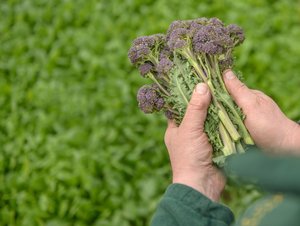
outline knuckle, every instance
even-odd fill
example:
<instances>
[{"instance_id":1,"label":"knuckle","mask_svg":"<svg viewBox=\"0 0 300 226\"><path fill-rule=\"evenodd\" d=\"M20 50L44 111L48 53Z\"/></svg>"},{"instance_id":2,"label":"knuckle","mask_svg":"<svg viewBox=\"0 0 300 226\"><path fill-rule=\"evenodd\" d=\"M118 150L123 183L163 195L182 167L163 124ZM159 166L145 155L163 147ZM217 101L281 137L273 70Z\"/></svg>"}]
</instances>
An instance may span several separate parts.
<instances>
[{"instance_id":1,"label":"knuckle","mask_svg":"<svg viewBox=\"0 0 300 226\"><path fill-rule=\"evenodd\" d=\"M239 92L242 92L246 90L247 88L245 84L244 83L240 83L237 88L238 93Z\"/></svg>"}]
</instances>

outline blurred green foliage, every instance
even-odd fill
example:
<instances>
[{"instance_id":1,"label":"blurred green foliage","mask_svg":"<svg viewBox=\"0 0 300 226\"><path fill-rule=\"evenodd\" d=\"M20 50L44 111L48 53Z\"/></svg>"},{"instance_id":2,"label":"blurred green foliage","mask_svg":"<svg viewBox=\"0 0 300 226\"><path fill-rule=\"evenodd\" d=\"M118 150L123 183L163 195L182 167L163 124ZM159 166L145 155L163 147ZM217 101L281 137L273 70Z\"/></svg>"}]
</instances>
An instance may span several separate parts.
<instances>
[{"instance_id":1,"label":"blurred green foliage","mask_svg":"<svg viewBox=\"0 0 300 226\"><path fill-rule=\"evenodd\" d=\"M228 23L236 23L245 29L247 39L237 52L237 69L243 72L246 83L251 87L262 90L275 99L287 115L294 119L300 119L300 63L300 2L293 0L248 0L242 1L220 0L171 0L143 0L1 0L0 7L0 225L32 226L36 225L55 226L83 225L110 226L148 225L159 199L170 182L170 169L167 155L163 142L165 119L157 115L146 116L138 110L135 97L137 89L144 81L130 65L127 58L127 51L133 39L138 36L164 32L173 20L216 16ZM226 200L238 213L249 201L249 196L228 191Z\"/></svg>"}]
</instances>

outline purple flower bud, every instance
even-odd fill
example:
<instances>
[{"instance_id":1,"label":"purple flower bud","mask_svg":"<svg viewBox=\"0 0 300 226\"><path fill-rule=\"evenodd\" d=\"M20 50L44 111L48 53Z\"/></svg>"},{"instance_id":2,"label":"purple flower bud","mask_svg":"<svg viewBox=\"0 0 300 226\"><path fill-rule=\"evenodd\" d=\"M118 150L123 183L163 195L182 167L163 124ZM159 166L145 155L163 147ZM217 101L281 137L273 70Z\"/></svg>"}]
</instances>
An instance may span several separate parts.
<instances>
[{"instance_id":1,"label":"purple flower bud","mask_svg":"<svg viewBox=\"0 0 300 226\"><path fill-rule=\"evenodd\" d=\"M167 37L163 34L155 34L150 36L154 38L156 43L161 42L165 42L166 38Z\"/></svg>"},{"instance_id":2,"label":"purple flower bud","mask_svg":"<svg viewBox=\"0 0 300 226\"><path fill-rule=\"evenodd\" d=\"M163 59L161 58L167 58L165 57L169 58L172 58L172 52L168 46L164 46L161 51L159 56L159 60Z\"/></svg>"},{"instance_id":3,"label":"purple flower bud","mask_svg":"<svg viewBox=\"0 0 300 226\"><path fill-rule=\"evenodd\" d=\"M147 47L151 47L154 46L155 42L155 38L151 36L143 36L136 38L133 42L133 46L144 45L149 46Z\"/></svg>"},{"instance_id":4,"label":"purple flower bud","mask_svg":"<svg viewBox=\"0 0 300 226\"><path fill-rule=\"evenodd\" d=\"M170 35L167 43L169 48L173 51L177 49L179 49L183 48L188 44L186 40L187 35L188 37L189 31L189 30L185 28L180 28L173 30L173 31Z\"/></svg>"},{"instance_id":5,"label":"purple flower bud","mask_svg":"<svg viewBox=\"0 0 300 226\"><path fill-rule=\"evenodd\" d=\"M207 42L202 44L202 46L198 46L201 48L201 52L202 52L212 55L218 55L222 53L223 53L224 49L224 48L216 43L217 42L212 41L211 42Z\"/></svg>"},{"instance_id":6,"label":"purple flower bud","mask_svg":"<svg viewBox=\"0 0 300 226\"><path fill-rule=\"evenodd\" d=\"M215 27L211 25L206 25L208 26L204 26L198 30L195 34L193 38L193 47L194 51L198 54L202 52L215 55L224 53L227 49L227 48L232 46L232 41L226 29L222 27Z\"/></svg>"},{"instance_id":7,"label":"purple flower bud","mask_svg":"<svg viewBox=\"0 0 300 226\"><path fill-rule=\"evenodd\" d=\"M156 85L143 85L139 90L137 96L138 105L141 110L145 113L152 113L158 111L159 111L163 108L165 103L163 98L161 97L157 87Z\"/></svg>"},{"instance_id":8,"label":"purple flower bud","mask_svg":"<svg viewBox=\"0 0 300 226\"><path fill-rule=\"evenodd\" d=\"M135 45L130 48L128 52L128 56L132 64L135 64L141 61L144 61L151 52L148 46L147 46L143 44L138 44L140 45Z\"/></svg>"},{"instance_id":9,"label":"purple flower bud","mask_svg":"<svg viewBox=\"0 0 300 226\"><path fill-rule=\"evenodd\" d=\"M209 20L209 24L210 24L217 27L217 26L224 27L224 23L219 19L215 17L214 18L210 18Z\"/></svg>"},{"instance_id":10,"label":"purple flower bud","mask_svg":"<svg viewBox=\"0 0 300 226\"><path fill-rule=\"evenodd\" d=\"M209 21L207 18L203 17L202 18L198 18L193 20L193 22L201 25L207 25Z\"/></svg>"},{"instance_id":11,"label":"purple flower bud","mask_svg":"<svg viewBox=\"0 0 300 226\"><path fill-rule=\"evenodd\" d=\"M189 32L191 36L192 38L196 32L201 29L204 25L196 22L194 21L193 21L190 26L190 30L189 28L190 32Z\"/></svg>"},{"instance_id":12,"label":"purple flower bud","mask_svg":"<svg viewBox=\"0 0 300 226\"><path fill-rule=\"evenodd\" d=\"M173 63L169 58L165 57L166 58L162 58L159 62L158 66L157 67L157 72L163 74L168 74L169 72L172 68L174 64Z\"/></svg>"},{"instance_id":13,"label":"purple flower bud","mask_svg":"<svg viewBox=\"0 0 300 226\"><path fill-rule=\"evenodd\" d=\"M156 110L158 111L162 109L164 107L165 103L164 99L162 98L158 98L156 104Z\"/></svg>"},{"instance_id":14,"label":"purple flower bud","mask_svg":"<svg viewBox=\"0 0 300 226\"><path fill-rule=\"evenodd\" d=\"M243 31L242 28L234 24L231 24L226 27L226 28L231 38L233 38L234 41L236 45L237 45L241 44L245 39L245 36Z\"/></svg>"},{"instance_id":15,"label":"purple flower bud","mask_svg":"<svg viewBox=\"0 0 300 226\"><path fill-rule=\"evenodd\" d=\"M158 46L166 44L165 43L165 35L161 34L154 34L156 35L137 37L133 42L131 47L128 52L128 56L132 64L137 65L135 64L140 64L150 58L149 56L155 52L154 49L158 49ZM153 57L158 57L157 55Z\"/></svg>"},{"instance_id":16,"label":"purple flower bud","mask_svg":"<svg viewBox=\"0 0 300 226\"><path fill-rule=\"evenodd\" d=\"M228 57L228 58L221 60L219 60L219 66L221 71L223 71L232 67L233 63L233 59L232 57Z\"/></svg>"},{"instance_id":17,"label":"purple flower bud","mask_svg":"<svg viewBox=\"0 0 300 226\"><path fill-rule=\"evenodd\" d=\"M170 110L166 110L165 112L165 116L169 119L174 119L175 117L175 116Z\"/></svg>"},{"instance_id":18,"label":"purple flower bud","mask_svg":"<svg viewBox=\"0 0 300 226\"><path fill-rule=\"evenodd\" d=\"M188 28L189 26L187 22L188 21L184 21L176 20L178 21L173 21L170 25L167 32L166 39L168 40L170 36L173 31L179 28Z\"/></svg>"},{"instance_id":19,"label":"purple flower bud","mask_svg":"<svg viewBox=\"0 0 300 226\"><path fill-rule=\"evenodd\" d=\"M142 77L144 77L150 72L154 69L154 67L152 63L147 63L149 62L142 64L139 66L139 70Z\"/></svg>"}]
</instances>

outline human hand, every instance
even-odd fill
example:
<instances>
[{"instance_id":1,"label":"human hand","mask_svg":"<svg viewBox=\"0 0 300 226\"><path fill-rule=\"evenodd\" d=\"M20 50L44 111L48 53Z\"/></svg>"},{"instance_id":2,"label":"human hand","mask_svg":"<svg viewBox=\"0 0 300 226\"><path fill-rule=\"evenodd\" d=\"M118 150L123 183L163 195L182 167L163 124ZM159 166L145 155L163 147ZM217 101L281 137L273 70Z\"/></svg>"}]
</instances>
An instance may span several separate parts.
<instances>
[{"instance_id":1,"label":"human hand","mask_svg":"<svg viewBox=\"0 0 300 226\"><path fill-rule=\"evenodd\" d=\"M212 164L212 147L208 140L208 138L204 131L204 124L207 114L207 110L211 100L211 96L207 85L202 83L197 85L193 93L182 122L179 127L171 120L168 121L168 127L165 134L165 143L169 153L173 175L173 183L178 183L187 185L197 190L209 198L214 201L218 201L225 184L225 179L221 172Z\"/></svg>"},{"instance_id":2,"label":"human hand","mask_svg":"<svg viewBox=\"0 0 300 226\"><path fill-rule=\"evenodd\" d=\"M245 124L255 142L259 147L270 150L285 151L289 151L292 153L300 153L300 126L285 116L275 102L269 97L260 91L252 90L247 87L235 76L231 70L227 70L224 74L224 80L226 87L238 106L242 108L244 114L246 115Z\"/></svg>"}]
</instances>

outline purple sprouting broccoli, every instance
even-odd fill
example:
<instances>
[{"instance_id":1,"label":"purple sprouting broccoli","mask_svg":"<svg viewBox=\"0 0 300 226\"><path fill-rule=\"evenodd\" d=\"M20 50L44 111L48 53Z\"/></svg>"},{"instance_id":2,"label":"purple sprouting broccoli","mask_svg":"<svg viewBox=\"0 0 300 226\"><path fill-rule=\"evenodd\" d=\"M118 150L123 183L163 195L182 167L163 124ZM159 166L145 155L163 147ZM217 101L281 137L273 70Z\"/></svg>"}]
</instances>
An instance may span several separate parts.
<instances>
[{"instance_id":1,"label":"purple sprouting broccoli","mask_svg":"<svg viewBox=\"0 0 300 226\"><path fill-rule=\"evenodd\" d=\"M189 44L188 40L189 36L189 30L185 28L177 28L172 31L167 42L169 48L173 51L180 49L182 49L188 46Z\"/></svg>"},{"instance_id":2,"label":"purple sprouting broccoli","mask_svg":"<svg viewBox=\"0 0 300 226\"><path fill-rule=\"evenodd\" d=\"M159 91L159 87L155 84L151 85L145 85L140 88L137 95L137 99L139 108L145 113L151 113L159 111L164 107L165 102L163 98L160 94Z\"/></svg>"},{"instance_id":3,"label":"purple sprouting broccoli","mask_svg":"<svg viewBox=\"0 0 300 226\"><path fill-rule=\"evenodd\" d=\"M231 24L226 27L226 28L230 36L233 40L235 46L240 45L245 40L245 36L243 31L242 28L234 24Z\"/></svg>"},{"instance_id":4,"label":"purple sprouting broccoli","mask_svg":"<svg viewBox=\"0 0 300 226\"><path fill-rule=\"evenodd\" d=\"M140 73L142 77L150 78L159 88L165 95L169 95L169 93L165 87L165 84L160 84L163 82L159 80L163 78L158 77L157 68L159 63L159 59L161 54L161 51L165 51L166 54L168 49L166 46L165 35L161 34L154 34L156 35L144 36L140 37L134 40L131 47L128 52L128 56L132 64L139 68Z\"/></svg>"},{"instance_id":5,"label":"purple sprouting broccoli","mask_svg":"<svg viewBox=\"0 0 300 226\"><path fill-rule=\"evenodd\" d=\"M215 17L212 18L211 17L208 21L208 25L209 24L215 27L224 27L224 23L219 19Z\"/></svg>"},{"instance_id":6,"label":"purple sprouting broccoli","mask_svg":"<svg viewBox=\"0 0 300 226\"><path fill-rule=\"evenodd\" d=\"M206 83L210 89L213 100L209 108L207 118L205 125L205 130L214 149L218 156L223 155L225 156L237 152L242 152L245 144L254 144L243 122L244 116L229 94L222 78L222 72L227 69L233 67L233 49L244 41L245 37L242 29L236 25L233 24L225 26L223 22L217 18L199 18L193 20L175 21L169 26L166 35L159 34L140 37L134 40L128 54L128 56L132 64L139 68L140 74L145 78L151 79L154 83L153 85L145 85L139 89L137 96L139 107L144 113L152 113L160 111L164 112L166 117L173 120L179 125L182 120L189 100L196 84L200 82Z\"/></svg>"},{"instance_id":7,"label":"purple sprouting broccoli","mask_svg":"<svg viewBox=\"0 0 300 226\"><path fill-rule=\"evenodd\" d=\"M165 41L165 36L161 34L154 34L156 35L147 36L143 36L138 38L134 40L131 47L128 52L128 56L130 60L133 65L138 66L145 63L146 61L150 61L152 64L156 65L157 63L157 59Z\"/></svg>"},{"instance_id":8,"label":"purple sprouting broccoli","mask_svg":"<svg viewBox=\"0 0 300 226\"><path fill-rule=\"evenodd\" d=\"M165 74L167 75L170 71L172 68L174 64L168 57L163 57L165 58L161 58L158 64L157 68L157 72L160 74Z\"/></svg>"},{"instance_id":9,"label":"purple sprouting broccoli","mask_svg":"<svg viewBox=\"0 0 300 226\"><path fill-rule=\"evenodd\" d=\"M233 62L233 57L231 56L227 56L229 57L222 59L224 60L219 60L219 66L221 70L222 71L226 71L224 70L228 69L232 68L233 64L234 60Z\"/></svg>"},{"instance_id":10,"label":"purple sprouting broccoli","mask_svg":"<svg viewBox=\"0 0 300 226\"><path fill-rule=\"evenodd\" d=\"M175 113L168 109L164 112L166 117L166 118L172 120L176 118L175 114L173 114Z\"/></svg>"},{"instance_id":11,"label":"purple sprouting broccoli","mask_svg":"<svg viewBox=\"0 0 300 226\"><path fill-rule=\"evenodd\" d=\"M144 63L139 66L139 70L142 77L144 77L149 73L154 70L154 65L150 62L146 62Z\"/></svg>"},{"instance_id":12,"label":"purple sprouting broccoli","mask_svg":"<svg viewBox=\"0 0 300 226\"><path fill-rule=\"evenodd\" d=\"M193 38L193 48L196 54L206 53L212 55L220 55L226 53L227 49L232 46L232 40L229 35L226 29L222 27L217 27L211 25L205 26L204 26L198 30L195 34Z\"/></svg>"},{"instance_id":13,"label":"purple sprouting broccoli","mask_svg":"<svg viewBox=\"0 0 300 226\"><path fill-rule=\"evenodd\" d=\"M190 25L190 21L186 21L176 20L178 21L173 21L170 25L167 31L166 38L166 40L168 40L173 32L174 30L181 29L181 28L188 29Z\"/></svg>"},{"instance_id":14,"label":"purple sprouting broccoli","mask_svg":"<svg viewBox=\"0 0 300 226\"><path fill-rule=\"evenodd\" d=\"M148 60L149 56L150 53L151 55L151 50L147 45L143 44L138 44L140 45L136 45L131 48L128 53L128 56L132 64L137 64L144 61Z\"/></svg>"}]
</instances>

